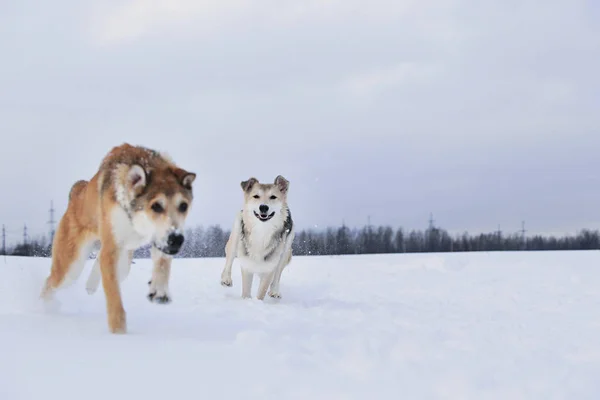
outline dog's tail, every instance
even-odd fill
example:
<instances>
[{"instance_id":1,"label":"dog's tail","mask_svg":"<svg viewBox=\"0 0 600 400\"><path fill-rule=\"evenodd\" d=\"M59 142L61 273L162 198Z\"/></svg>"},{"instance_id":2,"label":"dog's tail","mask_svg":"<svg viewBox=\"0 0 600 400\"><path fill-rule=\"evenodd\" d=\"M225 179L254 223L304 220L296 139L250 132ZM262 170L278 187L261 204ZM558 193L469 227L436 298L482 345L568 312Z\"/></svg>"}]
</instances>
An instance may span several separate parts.
<instances>
[{"instance_id":1,"label":"dog's tail","mask_svg":"<svg viewBox=\"0 0 600 400\"><path fill-rule=\"evenodd\" d=\"M75 182L72 187L69 194L69 202L75 196L79 195L83 190L87 187L88 181L82 180L78 180L80 181Z\"/></svg>"}]
</instances>

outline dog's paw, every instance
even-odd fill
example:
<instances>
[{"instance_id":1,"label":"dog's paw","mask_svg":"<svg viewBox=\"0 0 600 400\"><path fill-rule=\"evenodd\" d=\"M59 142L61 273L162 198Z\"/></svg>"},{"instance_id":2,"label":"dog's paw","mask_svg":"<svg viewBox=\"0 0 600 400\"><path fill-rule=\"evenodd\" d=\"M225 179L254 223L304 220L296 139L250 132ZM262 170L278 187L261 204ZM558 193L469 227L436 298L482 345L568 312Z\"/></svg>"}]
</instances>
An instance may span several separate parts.
<instances>
[{"instance_id":1,"label":"dog's paw","mask_svg":"<svg viewBox=\"0 0 600 400\"><path fill-rule=\"evenodd\" d=\"M127 326L125 312L123 311L108 316L108 320L109 330L112 334L127 334Z\"/></svg>"},{"instance_id":2,"label":"dog's paw","mask_svg":"<svg viewBox=\"0 0 600 400\"><path fill-rule=\"evenodd\" d=\"M277 299L281 299L281 294L279 292L275 292L271 291L267 294L272 298Z\"/></svg>"},{"instance_id":3,"label":"dog's paw","mask_svg":"<svg viewBox=\"0 0 600 400\"><path fill-rule=\"evenodd\" d=\"M232 279L230 278L222 278L221 283L222 286L227 287L232 287Z\"/></svg>"},{"instance_id":4,"label":"dog's paw","mask_svg":"<svg viewBox=\"0 0 600 400\"><path fill-rule=\"evenodd\" d=\"M171 299L169 295L165 293L158 294L158 292L152 292L147 295L148 300L151 302L159 304L167 304L171 303Z\"/></svg>"},{"instance_id":5,"label":"dog's paw","mask_svg":"<svg viewBox=\"0 0 600 400\"><path fill-rule=\"evenodd\" d=\"M96 288L88 287L86 287L86 293L87 291L88 295L92 295L96 292Z\"/></svg>"}]
</instances>

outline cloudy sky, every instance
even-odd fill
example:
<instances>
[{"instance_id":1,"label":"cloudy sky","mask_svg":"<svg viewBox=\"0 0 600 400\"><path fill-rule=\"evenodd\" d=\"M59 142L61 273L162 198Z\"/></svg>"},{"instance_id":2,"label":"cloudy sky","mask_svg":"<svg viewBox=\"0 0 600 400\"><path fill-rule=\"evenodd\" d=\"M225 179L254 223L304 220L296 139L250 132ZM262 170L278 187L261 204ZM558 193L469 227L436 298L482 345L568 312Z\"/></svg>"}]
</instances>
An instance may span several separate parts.
<instances>
[{"instance_id":1,"label":"cloudy sky","mask_svg":"<svg viewBox=\"0 0 600 400\"><path fill-rule=\"evenodd\" d=\"M24 222L32 234L46 233L50 200L54 200L58 218L65 210L69 188L77 179L90 179L109 148L126 141L167 151L181 166L198 174L190 223L229 225L243 198L238 182L251 176L270 182L279 173L291 180L290 203L298 226L363 225L370 215L372 223L423 229L432 211L437 224L454 232L461 231L517 231L524 219L530 232L567 232L600 227L600 6L596 0L529 1L279 0L132 0L99 2L8 0L0 2L0 153L1 195L0 222L7 226L10 240L20 240Z\"/></svg>"}]
</instances>

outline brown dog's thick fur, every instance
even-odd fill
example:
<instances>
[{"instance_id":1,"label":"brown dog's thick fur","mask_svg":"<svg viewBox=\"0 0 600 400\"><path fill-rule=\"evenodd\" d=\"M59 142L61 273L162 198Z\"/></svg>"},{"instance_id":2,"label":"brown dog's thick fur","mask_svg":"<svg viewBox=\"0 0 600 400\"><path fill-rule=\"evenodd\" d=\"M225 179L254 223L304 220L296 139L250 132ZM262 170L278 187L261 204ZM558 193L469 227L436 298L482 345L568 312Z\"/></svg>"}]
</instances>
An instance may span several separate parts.
<instances>
[{"instance_id":1,"label":"brown dog's thick fur","mask_svg":"<svg viewBox=\"0 0 600 400\"><path fill-rule=\"evenodd\" d=\"M112 333L126 333L126 317L120 291L120 283L124 278L122 271L129 271L134 249L152 242L155 268L153 275L159 274L168 280L171 258L181 247L184 238L180 233L193 199L192 184L196 176L178 167L165 156L153 150L125 143L112 149L104 158L99 169L90 181L78 180L70 190L67 210L59 223L53 243L51 271L40 296L48 301L57 289L73 282L78 278L90 254L99 243L101 247L98 258L107 307L108 326ZM173 245L173 236L178 242Z\"/></svg>"}]
</instances>

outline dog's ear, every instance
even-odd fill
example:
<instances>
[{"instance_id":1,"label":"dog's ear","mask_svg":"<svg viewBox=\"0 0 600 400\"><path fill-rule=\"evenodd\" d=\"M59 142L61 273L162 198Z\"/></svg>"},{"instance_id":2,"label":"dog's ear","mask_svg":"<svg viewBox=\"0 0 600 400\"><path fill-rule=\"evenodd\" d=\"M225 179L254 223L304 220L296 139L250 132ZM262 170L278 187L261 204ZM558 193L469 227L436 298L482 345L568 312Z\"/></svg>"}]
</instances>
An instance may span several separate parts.
<instances>
[{"instance_id":1,"label":"dog's ear","mask_svg":"<svg viewBox=\"0 0 600 400\"><path fill-rule=\"evenodd\" d=\"M192 189L192 185L196 178L196 174L191 172L189 172L183 177L182 182L183 186L189 189Z\"/></svg>"},{"instance_id":2,"label":"dog's ear","mask_svg":"<svg viewBox=\"0 0 600 400\"><path fill-rule=\"evenodd\" d=\"M284 178L283 176L279 175L278 175L275 180L274 183L279 189L282 193L287 193L289 186L289 181Z\"/></svg>"},{"instance_id":3,"label":"dog's ear","mask_svg":"<svg viewBox=\"0 0 600 400\"><path fill-rule=\"evenodd\" d=\"M146 172L143 167L138 164L131 165L127 174L127 182L132 191L137 195L143 190L147 183L147 176Z\"/></svg>"},{"instance_id":4,"label":"dog's ear","mask_svg":"<svg viewBox=\"0 0 600 400\"><path fill-rule=\"evenodd\" d=\"M258 181L256 178L252 177L250 179L241 182L241 186L244 192L246 192L250 191L255 184L259 182Z\"/></svg>"},{"instance_id":5,"label":"dog's ear","mask_svg":"<svg viewBox=\"0 0 600 400\"><path fill-rule=\"evenodd\" d=\"M186 188L190 190L192 189L192 185L196 178L196 174L191 172L189 172L181 168L178 168L174 170L174 174L176 175L178 181Z\"/></svg>"}]
</instances>

